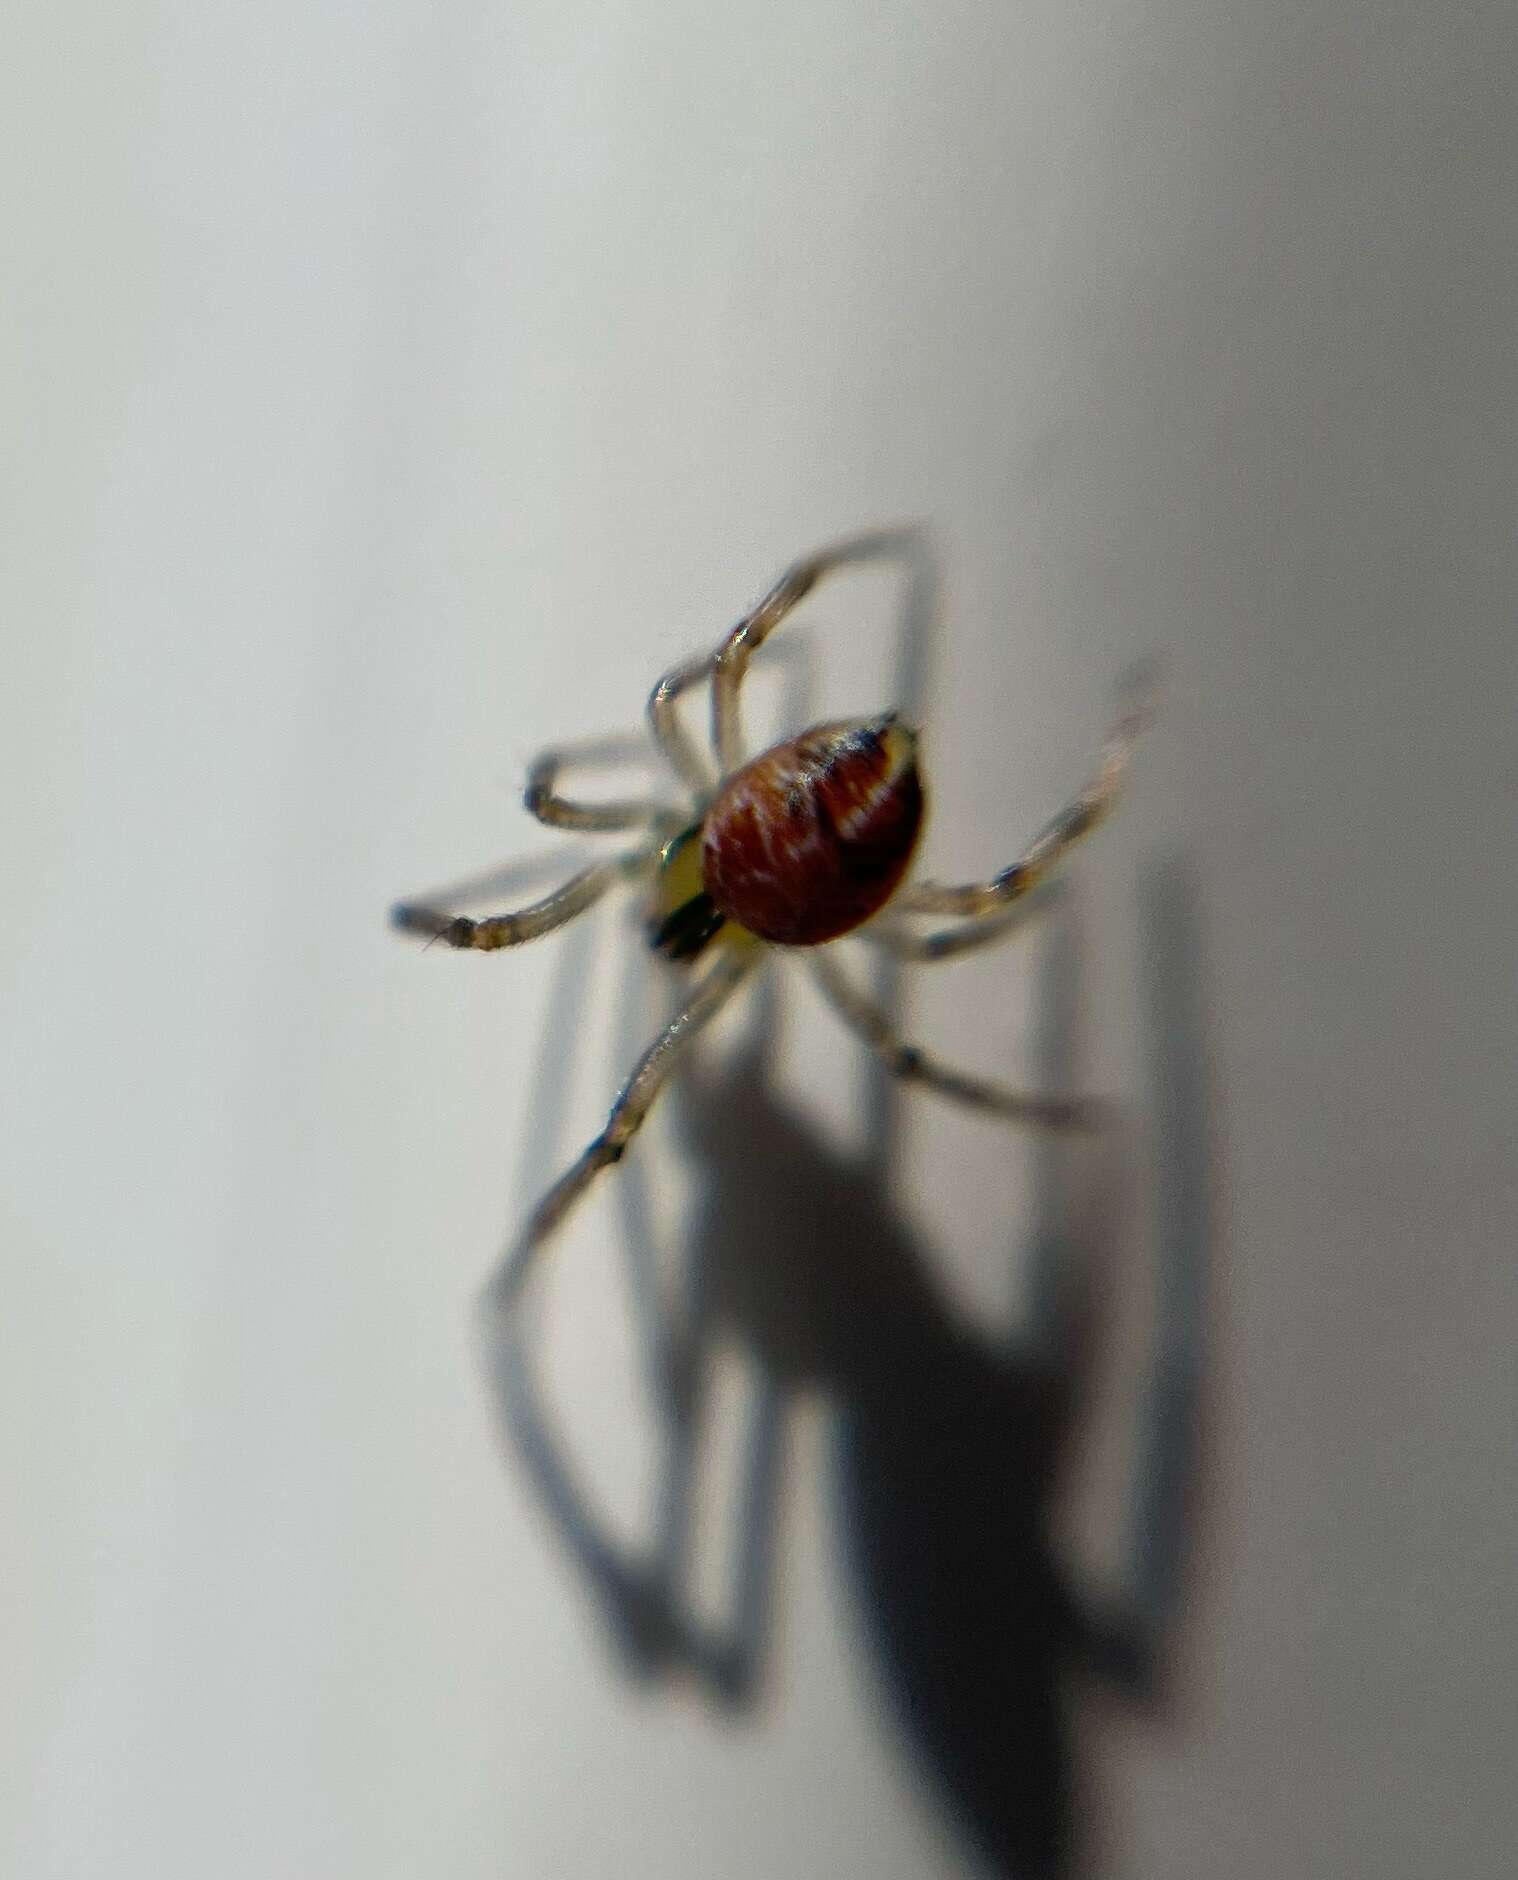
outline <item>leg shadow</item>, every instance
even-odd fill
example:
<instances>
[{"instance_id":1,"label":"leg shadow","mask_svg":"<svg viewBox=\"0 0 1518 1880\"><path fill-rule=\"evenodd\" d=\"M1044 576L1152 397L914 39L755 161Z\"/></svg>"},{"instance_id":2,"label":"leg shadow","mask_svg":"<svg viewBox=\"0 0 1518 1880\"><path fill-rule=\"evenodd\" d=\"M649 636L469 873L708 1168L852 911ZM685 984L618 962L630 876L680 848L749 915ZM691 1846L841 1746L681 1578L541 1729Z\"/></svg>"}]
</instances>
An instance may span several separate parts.
<instances>
[{"instance_id":1,"label":"leg shadow","mask_svg":"<svg viewBox=\"0 0 1518 1880\"><path fill-rule=\"evenodd\" d=\"M1155 1239L1159 1268L1153 1347L1122 1587L1116 1599L1092 1600L1053 1540L1100 1348L1118 1190L1110 1144L1106 1167L1073 1164L1069 1146L1051 1138L1039 1146L1029 1273L1034 1331L1025 1349L1006 1349L946 1317L919 1321L907 1346L870 1348L881 1361L851 1375L840 1406L839 1473L847 1546L889 1704L921 1765L987 1869L1010 1876L1065 1876L1086 1869L1095 1849L1082 1825L1098 1814L1095 1773L1078 1760L1078 1712L1092 1672L1136 1698L1158 1702L1184 1603L1195 1492L1210 1233L1208 1119L1202 1062L1195 900L1183 869L1158 870L1146 900L1155 1128ZM1076 958L1068 918L1043 970L1042 1083L1075 1088Z\"/></svg>"}]
</instances>

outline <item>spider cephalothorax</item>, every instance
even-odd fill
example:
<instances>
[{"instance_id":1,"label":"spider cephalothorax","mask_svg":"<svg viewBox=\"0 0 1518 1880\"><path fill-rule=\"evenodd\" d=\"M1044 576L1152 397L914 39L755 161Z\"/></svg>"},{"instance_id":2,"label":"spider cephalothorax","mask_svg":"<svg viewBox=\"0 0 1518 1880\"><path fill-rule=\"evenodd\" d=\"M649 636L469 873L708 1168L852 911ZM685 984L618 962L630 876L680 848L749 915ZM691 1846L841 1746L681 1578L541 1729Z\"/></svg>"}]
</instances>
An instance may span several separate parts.
<instances>
[{"instance_id":1,"label":"spider cephalothorax","mask_svg":"<svg viewBox=\"0 0 1518 1880\"><path fill-rule=\"evenodd\" d=\"M643 1055L614 1105L606 1127L540 1201L502 1268L500 1298L512 1296L536 1254L598 1170L620 1159L680 1054L763 958L777 949L804 949L823 991L843 1019L894 1073L1017 1121L1066 1126L1087 1120L1091 1110L1077 1098L1017 1092L949 1068L896 1037L885 1015L836 964L826 944L854 932L906 959L933 960L993 941L1010 929L1009 911L1109 809L1144 711L1132 704L1111 731L1089 784L1008 866L986 880L955 886L905 883L925 813L915 733L894 716L820 724L744 762L738 714L740 689L751 655L824 574L839 566L914 553L911 534L896 530L855 539L797 562L708 657L690 660L661 679L648 702L653 739L690 795L684 809L644 799L584 805L556 793L557 773L575 756L605 755L602 749L547 753L530 768L527 809L550 826L588 832L638 830L635 846L588 868L538 903L481 920L408 904L395 909L395 924L462 949L491 950L524 942L565 924L621 882L643 878L650 886L649 938L656 949L680 963L710 960L682 1009ZM703 683L710 691L717 778L675 714L679 696ZM923 934L911 916L952 916L956 924Z\"/></svg>"}]
</instances>

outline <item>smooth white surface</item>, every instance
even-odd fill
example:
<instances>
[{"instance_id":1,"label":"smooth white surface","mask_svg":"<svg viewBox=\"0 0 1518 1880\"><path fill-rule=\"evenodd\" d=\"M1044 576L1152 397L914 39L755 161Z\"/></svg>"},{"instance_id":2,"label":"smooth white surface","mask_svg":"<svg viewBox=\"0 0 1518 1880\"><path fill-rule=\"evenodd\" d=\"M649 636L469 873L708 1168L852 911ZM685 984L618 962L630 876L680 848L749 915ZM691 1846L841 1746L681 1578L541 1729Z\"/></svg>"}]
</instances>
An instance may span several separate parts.
<instances>
[{"instance_id":1,"label":"smooth white surface","mask_svg":"<svg viewBox=\"0 0 1518 1880\"><path fill-rule=\"evenodd\" d=\"M1512 8L1148 2L1137 6L15 7L0 30L4 195L5 922L0 927L5 1322L0 1421L8 1493L1 1865L28 1880L138 1875L895 1875L958 1871L952 1844L872 1710L808 1425L787 1507L785 1602L767 1708L737 1727L616 1680L579 1595L493 1447L467 1340L467 1302L507 1221L549 959L424 960L381 928L391 898L531 844L510 793L539 742L626 722L661 666L710 639L793 552L850 527L913 514L938 524L950 580L934 688L935 872L999 863L1071 785L1132 657L1166 657L1168 701L1122 816L1080 864L1098 930L1099 1069L1130 1080L1132 907L1145 863L1179 849L1200 876L1222 1160L1218 1465L1190 1708L1171 1729L1115 1732L1113 1873L1493 1876L1514 1839L1515 1007L1515 55ZM566 1255L557 1385L599 1429L601 1467L633 1504L641 1463L623 1423L620 1303L594 1268ZM937 1113L920 1125L924 1206L968 1193L1003 1206L1002 1150ZM918 1009L962 1053L986 1049L985 1007L944 991ZM1022 1015L988 968L996 1053L1015 1065ZM848 1047L808 1035L804 1064L843 1093ZM839 710L856 674L835 647L821 684ZM944 1225L977 1286L973 1216ZM589 1128L604 1073L574 1098Z\"/></svg>"}]
</instances>

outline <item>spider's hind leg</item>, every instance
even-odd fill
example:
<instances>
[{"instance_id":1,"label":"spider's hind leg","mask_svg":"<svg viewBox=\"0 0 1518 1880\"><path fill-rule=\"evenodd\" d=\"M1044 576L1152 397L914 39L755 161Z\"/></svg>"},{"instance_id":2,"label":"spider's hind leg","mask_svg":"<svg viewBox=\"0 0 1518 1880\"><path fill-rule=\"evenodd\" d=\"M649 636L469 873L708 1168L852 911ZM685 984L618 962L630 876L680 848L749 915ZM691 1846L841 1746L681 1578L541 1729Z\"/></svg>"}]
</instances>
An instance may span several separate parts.
<instances>
[{"instance_id":1,"label":"spider's hind leg","mask_svg":"<svg viewBox=\"0 0 1518 1880\"><path fill-rule=\"evenodd\" d=\"M844 566L896 559L915 571L927 559L923 531L909 525L865 533L838 541L793 563L760 601L725 637L711 661L712 738L719 768L726 775L742 762L742 739L739 715L739 692L750 660L769 635L826 575Z\"/></svg>"},{"instance_id":2,"label":"spider's hind leg","mask_svg":"<svg viewBox=\"0 0 1518 1880\"><path fill-rule=\"evenodd\" d=\"M901 1038L880 1006L855 984L825 949L817 949L809 963L820 988L839 1016L869 1047L892 1075L924 1086L954 1100L1016 1122L1054 1128L1090 1128L1103 1120L1104 1107L1099 1100L1062 1094L1020 1091L955 1069Z\"/></svg>"},{"instance_id":3,"label":"spider's hind leg","mask_svg":"<svg viewBox=\"0 0 1518 1880\"><path fill-rule=\"evenodd\" d=\"M713 656L704 654L683 662L664 674L653 689L647 704L647 714L652 736L671 767L698 799L705 799L713 789L715 780L705 757L681 723L676 709L678 700L687 690L709 678L713 664Z\"/></svg>"},{"instance_id":4,"label":"spider's hind leg","mask_svg":"<svg viewBox=\"0 0 1518 1880\"><path fill-rule=\"evenodd\" d=\"M1146 675L1136 675L1128 688L1129 700L1102 744L1092 774L1079 794L1042 829L1017 860L987 880L957 885L927 882L908 887L892 903L896 912L948 914L970 917L977 921L998 915L1036 888L1063 857L1070 846L1102 822L1113 807L1135 743L1153 715L1152 686Z\"/></svg>"},{"instance_id":5,"label":"spider's hind leg","mask_svg":"<svg viewBox=\"0 0 1518 1880\"><path fill-rule=\"evenodd\" d=\"M1041 883L1035 891L987 914L965 918L952 925L922 932L894 918L894 906L888 907L884 916L859 930L858 937L877 950L909 964L932 964L954 959L966 953L1001 944L1021 932L1034 916L1054 905L1064 885L1057 879Z\"/></svg>"}]
</instances>

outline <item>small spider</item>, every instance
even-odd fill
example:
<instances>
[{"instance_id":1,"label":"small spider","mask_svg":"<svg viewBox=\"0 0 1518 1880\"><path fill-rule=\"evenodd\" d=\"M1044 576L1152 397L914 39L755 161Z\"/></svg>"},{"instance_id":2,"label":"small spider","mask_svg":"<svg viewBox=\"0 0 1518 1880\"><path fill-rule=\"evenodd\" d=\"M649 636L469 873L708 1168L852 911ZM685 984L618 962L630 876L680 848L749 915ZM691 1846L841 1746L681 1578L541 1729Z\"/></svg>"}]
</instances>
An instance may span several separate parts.
<instances>
[{"instance_id":1,"label":"small spider","mask_svg":"<svg viewBox=\"0 0 1518 1880\"><path fill-rule=\"evenodd\" d=\"M604 746L547 751L529 767L524 807L546 825L582 832L641 831L636 845L579 873L547 897L515 911L476 919L405 902L391 912L396 927L460 949L487 951L531 941L568 923L622 882L643 880L650 892L647 934L653 950L682 965L706 963L689 999L643 1054L614 1103L605 1127L539 1201L502 1265L494 1296L502 1306L515 1298L536 1256L599 1171L620 1159L685 1050L774 947L805 950L821 990L843 1020L895 1075L1014 1121L1064 1128L1092 1121L1097 1109L1088 1099L1016 1091L958 1071L896 1036L883 1011L841 970L827 943L860 929L902 960L935 961L1001 938L1023 910L1015 906L1110 809L1146 708L1134 701L1120 716L1102 746L1090 781L1009 866L985 880L962 885L905 884L926 809L915 730L891 712L875 718L821 723L744 762L738 700L749 661L769 635L826 574L847 565L911 552L909 532L889 531L852 538L797 561L710 654L692 658L658 680L646 707L654 741L691 795L686 809L638 799L584 805L557 793L558 774L572 760L594 760ZM678 697L701 683L709 684L716 775L675 714ZM888 908L895 914L957 917L955 924L925 933L877 918Z\"/></svg>"}]
</instances>

